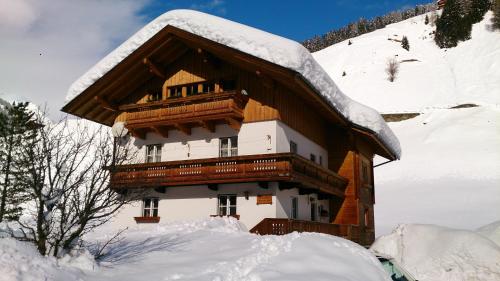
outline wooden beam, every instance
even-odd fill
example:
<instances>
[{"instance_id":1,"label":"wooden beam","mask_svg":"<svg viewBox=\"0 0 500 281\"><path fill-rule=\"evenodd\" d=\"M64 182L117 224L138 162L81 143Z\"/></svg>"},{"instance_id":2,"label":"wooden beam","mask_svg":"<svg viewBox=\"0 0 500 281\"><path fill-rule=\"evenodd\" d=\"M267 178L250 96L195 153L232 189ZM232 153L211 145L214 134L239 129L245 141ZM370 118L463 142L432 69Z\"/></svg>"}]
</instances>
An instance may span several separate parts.
<instances>
[{"instance_id":1,"label":"wooden beam","mask_svg":"<svg viewBox=\"0 0 500 281\"><path fill-rule=\"evenodd\" d=\"M167 127L159 126L152 126L151 129L156 133L161 136L165 138L168 138L168 129Z\"/></svg>"},{"instance_id":2,"label":"wooden beam","mask_svg":"<svg viewBox=\"0 0 500 281\"><path fill-rule=\"evenodd\" d=\"M178 123L173 125L175 126L174 127L178 130L182 132L187 135L191 135L191 128L185 125Z\"/></svg>"},{"instance_id":3,"label":"wooden beam","mask_svg":"<svg viewBox=\"0 0 500 281\"><path fill-rule=\"evenodd\" d=\"M207 130L212 133L215 133L215 122L213 121L206 121L202 120L198 122L201 126Z\"/></svg>"},{"instance_id":4,"label":"wooden beam","mask_svg":"<svg viewBox=\"0 0 500 281\"><path fill-rule=\"evenodd\" d=\"M269 182L261 181L259 182L258 183L259 187L263 189L268 189L269 187Z\"/></svg>"},{"instance_id":5,"label":"wooden beam","mask_svg":"<svg viewBox=\"0 0 500 281\"><path fill-rule=\"evenodd\" d=\"M129 127L129 133L130 131L131 135L137 138L142 139L144 140L146 137L146 132L144 130L140 129L130 129Z\"/></svg>"},{"instance_id":6,"label":"wooden beam","mask_svg":"<svg viewBox=\"0 0 500 281\"><path fill-rule=\"evenodd\" d=\"M242 123L241 121L234 118L225 118L226 123L232 128L237 131L239 131L241 127Z\"/></svg>"},{"instance_id":7,"label":"wooden beam","mask_svg":"<svg viewBox=\"0 0 500 281\"><path fill-rule=\"evenodd\" d=\"M161 78L166 79L166 75L164 71L152 61L148 58L144 58L143 61L144 64L149 67L149 72Z\"/></svg>"},{"instance_id":8,"label":"wooden beam","mask_svg":"<svg viewBox=\"0 0 500 281\"><path fill-rule=\"evenodd\" d=\"M117 107L113 105L104 98L99 96L95 96L94 99L95 100L105 109L115 112L119 110L118 109Z\"/></svg>"}]
</instances>

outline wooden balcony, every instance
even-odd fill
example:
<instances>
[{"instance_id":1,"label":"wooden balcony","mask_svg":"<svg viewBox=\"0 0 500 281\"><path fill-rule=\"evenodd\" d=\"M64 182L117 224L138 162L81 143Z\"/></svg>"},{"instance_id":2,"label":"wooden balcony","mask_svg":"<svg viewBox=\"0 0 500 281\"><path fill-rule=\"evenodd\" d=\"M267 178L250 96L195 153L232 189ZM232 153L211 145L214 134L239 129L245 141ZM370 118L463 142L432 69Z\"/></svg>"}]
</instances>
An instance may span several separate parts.
<instances>
[{"instance_id":1,"label":"wooden balcony","mask_svg":"<svg viewBox=\"0 0 500 281\"><path fill-rule=\"evenodd\" d=\"M266 182L275 181L292 183L288 186L302 188L316 192L344 197L344 191L347 185L347 180L335 173L298 155L290 153L281 153L277 154L267 154L205 159L124 165L111 167L111 187L115 189L121 189L151 187L166 187L171 186L216 184L250 182Z\"/></svg>"},{"instance_id":2,"label":"wooden balcony","mask_svg":"<svg viewBox=\"0 0 500 281\"><path fill-rule=\"evenodd\" d=\"M283 218L265 218L258 224L249 231L261 235L283 235L291 233L295 231L298 232L311 232L322 233L341 237L365 246L369 245L373 242L373 238L371 238L373 231L364 232L362 228L356 225L346 225L325 223L310 221L298 220Z\"/></svg>"},{"instance_id":3,"label":"wooden balcony","mask_svg":"<svg viewBox=\"0 0 500 281\"><path fill-rule=\"evenodd\" d=\"M215 125L219 123L226 123L238 131L244 116L243 113L245 106L248 101L248 97L236 91L229 92L197 94L192 96L176 98L141 104L133 104L120 106L118 110L126 112L125 116L126 126L129 131L137 137L144 138L146 132L154 132L168 138L168 130L179 130L189 135L192 127L203 127L212 132L215 132Z\"/></svg>"}]
</instances>

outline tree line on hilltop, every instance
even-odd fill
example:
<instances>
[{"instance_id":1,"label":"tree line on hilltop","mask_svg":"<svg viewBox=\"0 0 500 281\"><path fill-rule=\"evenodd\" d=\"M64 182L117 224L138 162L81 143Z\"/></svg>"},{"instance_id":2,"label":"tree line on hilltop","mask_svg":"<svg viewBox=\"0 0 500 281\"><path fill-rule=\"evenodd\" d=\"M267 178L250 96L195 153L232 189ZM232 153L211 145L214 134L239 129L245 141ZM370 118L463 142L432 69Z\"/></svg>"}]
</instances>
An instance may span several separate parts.
<instances>
[{"instance_id":1,"label":"tree line on hilltop","mask_svg":"<svg viewBox=\"0 0 500 281\"><path fill-rule=\"evenodd\" d=\"M310 52L315 52L342 41L367 33L383 28L388 25L402 21L412 17L424 14L436 10L436 5L432 3L431 4L417 5L416 7L404 10L391 12L385 15L376 17L372 19L361 18L357 21L340 28L332 30L321 36L314 36L313 38L306 40L302 43Z\"/></svg>"},{"instance_id":2,"label":"tree line on hilltop","mask_svg":"<svg viewBox=\"0 0 500 281\"><path fill-rule=\"evenodd\" d=\"M461 41L465 41L471 38L471 33L472 25L479 22L483 19L486 12L491 9L494 13L491 25L492 29L500 30L500 0L447 0L439 17L434 12L430 18L426 15L425 20L425 24L435 24L436 26L434 37L436 44L441 48L448 48L456 46ZM436 2L423 5L419 5L414 8L392 12L369 20L362 18L343 27L332 30L320 36L315 36L302 42L303 46L307 48L310 52L315 52L335 44L363 34L371 32L385 27L390 24L396 23L409 18L435 11L437 8ZM403 47L408 50L409 46L406 42ZM351 40L347 44L352 45Z\"/></svg>"}]
</instances>

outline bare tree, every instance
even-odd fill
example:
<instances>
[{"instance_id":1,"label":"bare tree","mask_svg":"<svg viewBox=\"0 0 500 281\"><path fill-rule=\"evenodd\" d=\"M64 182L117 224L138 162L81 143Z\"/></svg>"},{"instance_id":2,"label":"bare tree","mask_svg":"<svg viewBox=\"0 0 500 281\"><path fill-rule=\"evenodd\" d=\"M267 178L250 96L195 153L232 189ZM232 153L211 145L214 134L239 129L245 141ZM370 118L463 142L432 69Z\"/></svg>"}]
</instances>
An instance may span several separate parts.
<instances>
[{"instance_id":1,"label":"bare tree","mask_svg":"<svg viewBox=\"0 0 500 281\"><path fill-rule=\"evenodd\" d=\"M59 256L72 249L83 235L106 222L125 204L133 200L134 196L123 196L109 188L110 166L115 162L119 164L130 159L129 148L122 146L113 156L113 137L102 128L88 127L90 123L79 120L69 120L65 119L55 124L46 121L42 114L38 118L41 125L37 130L37 137L32 139L25 147L22 156L22 166L24 170L18 180L29 192L31 201L29 212L18 221L20 229L14 237L34 242L41 254Z\"/></svg>"},{"instance_id":2,"label":"bare tree","mask_svg":"<svg viewBox=\"0 0 500 281\"><path fill-rule=\"evenodd\" d=\"M399 63L395 58L391 58L389 59L388 59L386 68L385 70L388 75L388 80L392 83L395 79L398 73L399 69Z\"/></svg>"}]
</instances>

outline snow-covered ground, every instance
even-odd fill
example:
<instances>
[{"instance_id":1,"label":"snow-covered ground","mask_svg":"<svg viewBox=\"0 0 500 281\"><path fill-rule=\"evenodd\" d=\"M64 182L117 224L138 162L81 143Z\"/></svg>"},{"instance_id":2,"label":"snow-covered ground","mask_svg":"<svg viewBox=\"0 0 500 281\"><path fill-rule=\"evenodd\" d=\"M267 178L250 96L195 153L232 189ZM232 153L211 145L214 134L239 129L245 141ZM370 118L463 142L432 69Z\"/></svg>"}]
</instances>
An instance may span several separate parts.
<instances>
[{"instance_id":1,"label":"snow-covered ground","mask_svg":"<svg viewBox=\"0 0 500 281\"><path fill-rule=\"evenodd\" d=\"M375 252L391 256L417 279L424 281L468 281L483 280L487 281L500 280L500 247L492 241L473 231L453 229L434 225L400 225L390 234L378 238L371 248ZM499 230L495 235L500 235Z\"/></svg>"},{"instance_id":2,"label":"snow-covered ground","mask_svg":"<svg viewBox=\"0 0 500 281\"><path fill-rule=\"evenodd\" d=\"M384 113L418 112L421 116L408 120L389 124L399 139L403 152L401 160L375 168L376 197L375 220L377 235L388 233L399 223L426 223L466 229L473 229L500 218L500 32L491 32L488 27L492 15L490 11L483 21L473 26L472 39L461 43L455 48L442 50L437 47L429 34L434 28L424 24L424 15L415 17L402 22L390 25L383 29L351 39L352 45L342 42L320 51L313 55L338 84L339 88L353 98ZM388 82L385 70L386 59L396 55L399 61L414 59L418 61L400 63L400 72L394 83ZM409 38L410 51L403 50L400 43L388 39L401 39L404 34ZM450 107L471 102L481 106L472 108L450 109ZM347 75L342 77L343 70Z\"/></svg>"},{"instance_id":3,"label":"snow-covered ground","mask_svg":"<svg viewBox=\"0 0 500 281\"><path fill-rule=\"evenodd\" d=\"M338 280L389 281L382 267L373 254L364 248L347 240L333 236L311 233L298 234L294 233L283 236L259 236L243 230L235 219L214 218L198 221L152 225L146 228L127 230L123 240L112 246L111 250L99 265L93 263L85 253L72 258L66 257L60 261L41 257L31 245L9 239L0 239L0 281L54 280L193 280L235 281L284 280ZM109 232L100 230L90 240L104 238Z\"/></svg>"}]
</instances>

